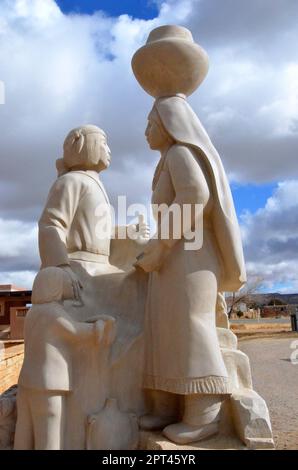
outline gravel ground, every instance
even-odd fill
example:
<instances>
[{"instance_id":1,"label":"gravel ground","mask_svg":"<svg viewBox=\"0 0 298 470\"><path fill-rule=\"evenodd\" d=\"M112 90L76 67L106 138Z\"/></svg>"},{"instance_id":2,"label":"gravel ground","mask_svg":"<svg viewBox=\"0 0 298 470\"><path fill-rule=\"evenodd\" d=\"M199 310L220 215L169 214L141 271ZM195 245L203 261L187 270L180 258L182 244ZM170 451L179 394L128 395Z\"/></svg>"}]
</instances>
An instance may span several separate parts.
<instances>
[{"instance_id":1,"label":"gravel ground","mask_svg":"<svg viewBox=\"0 0 298 470\"><path fill-rule=\"evenodd\" d=\"M252 374L254 384L254 388L266 401L269 409L275 442L277 449L281 450L286 449L298 449L298 364L292 364L290 357L294 350L290 347L295 338L271 338L265 339L259 339L241 340L238 347L249 356L251 362ZM298 336L297 334L296 342L297 360L298 358Z\"/></svg>"}]
</instances>

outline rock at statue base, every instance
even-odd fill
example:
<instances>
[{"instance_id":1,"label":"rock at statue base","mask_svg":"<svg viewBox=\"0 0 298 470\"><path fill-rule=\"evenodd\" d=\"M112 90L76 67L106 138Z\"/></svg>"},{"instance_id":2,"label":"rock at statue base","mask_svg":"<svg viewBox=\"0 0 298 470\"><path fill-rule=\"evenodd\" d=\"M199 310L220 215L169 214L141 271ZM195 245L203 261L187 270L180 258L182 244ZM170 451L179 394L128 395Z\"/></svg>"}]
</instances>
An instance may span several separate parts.
<instances>
[{"instance_id":1,"label":"rock at statue base","mask_svg":"<svg viewBox=\"0 0 298 470\"><path fill-rule=\"evenodd\" d=\"M241 391L233 393L230 399L233 413L233 417L238 436L239 436L244 444L250 449L274 449L274 441L273 441L269 414L266 403L263 398L258 395L254 390L245 389Z\"/></svg>"},{"instance_id":2,"label":"rock at statue base","mask_svg":"<svg viewBox=\"0 0 298 470\"><path fill-rule=\"evenodd\" d=\"M12 449L15 430L16 418L16 399L17 387L13 386L5 392L0 396L0 450L5 450Z\"/></svg>"},{"instance_id":3,"label":"rock at statue base","mask_svg":"<svg viewBox=\"0 0 298 470\"><path fill-rule=\"evenodd\" d=\"M187 445L178 445L171 442L160 432L150 432L142 431L140 434L140 441L139 448L145 450L222 450L275 449L268 408L263 398L256 393L253 389L249 357L237 348L237 337L231 330L224 328L217 328L217 334L221 350L229 378L229 383L232 394L223 402L221 409L220 426L218 434L210 438Z\"/></svg>"}]
</instances>

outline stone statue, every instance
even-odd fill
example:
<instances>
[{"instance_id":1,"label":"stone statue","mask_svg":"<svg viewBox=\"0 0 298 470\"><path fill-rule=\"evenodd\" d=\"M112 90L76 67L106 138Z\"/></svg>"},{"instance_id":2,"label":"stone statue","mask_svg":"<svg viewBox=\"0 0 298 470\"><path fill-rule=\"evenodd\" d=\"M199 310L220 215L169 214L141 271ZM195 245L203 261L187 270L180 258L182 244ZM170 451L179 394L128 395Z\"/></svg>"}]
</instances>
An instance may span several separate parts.
<instances>
[{"instance_id":1,"label":"stone statue","mask_svg":"<svg viewBox=\"0 0 298 470\"><path fill-rule=\"evenodd\" d=\"M72 369L72 389L64 402L64 431L57 436L54 445L49 437L43 434L42 441L37 444L38 448L47 448L60 445L63 449L86 449L86 423L99 414L109 399L117 400L119 408L118 418L125 413L139 415L145 411L144 395L140 385L143 362L143 324L147 287L147 275L133 268L133 262L148 240L148 227L143 218L139 217L139 225L112 228L111 209L108 196L98 174L109 166L111 158L106 135L99 127L88 125L72 130L65 139L63 157L56 162L58 177L51 189L39 223L39 244L42 272L51 268L64 272L73 290L73 296L64 297L63 308L70 320L87 329L92 327L86 323L94 323L104 315L116 319L117 331L114 341L105 348L98 348L93 341L85 341L78 335L78 340L69 342L65 347L73 359L61 368L61 380L66 380ZM25 445L22 440L22 427L18 425L19 431L16 438L16 447ZM20 396L27 385L23 384L25 371L20 378ZM30 369L31 358L27 354L26 371ZM40 366L46 371L48 364L41 365L45 358L41 358ZM101 443L95 443L93 438L93 448L100 448ZM36 339L37 344L48 339L43 336L41 340ZM48 303L40 306L42 310L47 310ZM35 348L33 337L30 348ZM25 323L30 323L31 313ZM54 319L45 313L45 318ZM31 340L25 339L26 345ZM45 417L43 425L47 426ZM21 403L20 409L25 408ZM130 238L125 235L129 232Z\"/></svg>"},{"instance_id":2,"label":"stone statue","mask_svg":"<svg viewBox=\"0 0 298 470\"><path fill-rule=\"evenodd\" d=\"M240 235L235 242L240 246L233 246L233 240L227 240L225 255L230 261L230 266L234 259L237 269L233 277L228 278L226 266L222 267L223 261L218 240L230 222L238 230L227 183L224 189L226 193L221 201L215 178L208 167L208 157L199 150L203 145L198 141L196 147L185 129L191 120L194 131L201 130L183 96L158 99L149 117L149 122L146 132L148 143L152 149L161 151L161 161L154 180L152 200L154 204L203 204L203 245L198 251L184 250L185 238L178 240L170 236L169 240L157 239L150 241L144 251L144 256L136 263L147 272L151 272L145 332L145 345L151 345L146 349L144 387L156 391L155 401L163 400L165 392L184 396L184 414L179 424L170 424L177 421L178 416L168 407L166 417L158 415L159 407L158 402L152 416L145 416L141 421L142 428L153 428L169 424L164 430L165 436L177 443L186 443L207 437L217 431L221 401L229 392L227 371L224 365L216 334L215 309L218 292L228 281L235 291L245 279L243 257L238 261L235 255L241 248ZM225 182L222 168L217 161L216 174L221 170L221 179ZM226 221L225 208L234 216ZM217 222L218 232L212 230ZM227 205L223 210L222 203Z\"/></svg>"},{"instance_id":3,"label":"stone statue","mask_svg":"<svg viewBox=\"0 0 298 470\"><path fill-rule=\"evenodd\" d=\"M15 449L136 449L164 449L159 431L163 431L163 440L177 445L194 442L197 448L274 448L269 416L265 401L253 391L248 357L237 349L237 339L229 328L223 291L238 290L245 282L245 268L240 233L229 185L219 156L199 120L185 99L201 84L208 70L208 55L194 42L189 31L179 26L163 26L152 31L145 46L137 51L132 62L136 78L146 91L156 99L149 116L146 137L151 148L162 154L153 179L153 200L157 224L156 235L149 240L149 230L143 218L131 226L113 227L109 198L98 174L110 166L111 157L106 134L98 127L91 125L82 126L71 131L64 142L63 158L56 162L58 176L51 189L39 223L39 245L42 268L34 283L31 309L25 321L25 359L18 385L18 416L15 440ZM14 428L11 424L3 429L4 442L11 442ZM183 218L171 218L176 209ZM6 412L12 416L12 408Z\"/></svg>"},{"instance_id":4,"label":"stone statue","mask_svg":"<svg viewBox=\"0 0 298 470\"><path fill-rule=\"evenodd\" d=\"M156 99L148 118L148 125L145 133L150 149L160 151L161 157L154 175L152 201L154 205L165 204L170 208L157 219L157 233L146 246L136 265L150 274L145 329L145 365L143 387L151 391L152 411L140 419L140 426L146 430L163 429L163 434L170 440L178 444L185 444L207 438L218 432L222 402L231 395L230 379L221 352L216 329L216 313L223 291L235 291L241 288L246 280L245 266L240 232L229 184L220 158L198 118L186 100L186 96L192 93L205 77L208 69L207 55L193 40L190 32L184 28L175 26L163 26L151 32L145 45L136 52L132 60L132 65L135 76L144 89ZM180 237L175 236L173 224L169 229L167 237L163 237L165 225L169 223L169 211L177 205L182 209L189 205L191 217L185 229L183 217L180 218ZM195 206L202 207L201 218L203 237L201 247L190 250L185 248L186 235L196 224ZM182 418L177 402L178 397L183 398L183 411Z\"/></svg>"},{"instance_id":5,"label":"stone statue","mask_svg":"<svg viewBox=\"0 0 298 470\"><path fill-rule=\"evenodd\" d=\"M111 154L107 142L106 134L99 127L88 125L72 130L67 136L64 143L64 157L56 162L59 177L51 188L45 208L39 221L39 248L42 266L59 266L66 270L72 279L76 298L79 299L82 286L71 266L71 260L81 263L87 271L93 274L106 271L110 253L110 245L112 234L112 223L108 196L102 183L99 179L98 173L108 168L111 160ZM148 234L148 226L143 222L139 228L140 237L146 238ZM99 233L98 224L105 229L105 233Z\"/></svg>"},{"instance_id":6,"label":"stone statue","mask_svg":"<svg viewBox=\"0 0 298 470\"><path fill-rule=\"evenodd\" d=\"M120 330L120 336L116 341L114 347L114 355L118 356L118 350L141 332L142 315L138 313L143 310L144 296L140 295L140 290L145 290L147 282L146 277L136 273L132 266L134 258L141 250L143 245L148 241L149 228L142 218L140 224L127 227L113 227L109 198L98 174L109 167L111 160L111 154L107 142L107 136L99 127L88 125L72 130L65 139L63 159L57 160L58 177L51 189L44 209L39 221L39 248L42 267L57 266L65 270L71 277L77 303L70 303L67 307L69 312L79 321L94 318L94 310L108 313L115 317L122 316L124 311L130 316L131 322L126 315ZM130 231L130 237L125 236Z\"/></svg>"},{"instance_id":7,"label":"stone statue","mask_svg":"<svg viewBox=\"0 0 298 470\"><path fill-rule=\"evenodd\" d=\"M73 389L73 343L94 342L102 347L107 346L112 342L114 334L114 319L105 315L92 324L75 322L67 313L63 307L63 300L74 298L74 292L70 277L62 269L50 267L41 270L34 281L32 296L33 305L26 318L25 327L25 351L24 362L19 376L17 401L18 405L18 413L14 449L58 450L63 448L65 425L66 399Z\"/></svg>"}]
</instances>

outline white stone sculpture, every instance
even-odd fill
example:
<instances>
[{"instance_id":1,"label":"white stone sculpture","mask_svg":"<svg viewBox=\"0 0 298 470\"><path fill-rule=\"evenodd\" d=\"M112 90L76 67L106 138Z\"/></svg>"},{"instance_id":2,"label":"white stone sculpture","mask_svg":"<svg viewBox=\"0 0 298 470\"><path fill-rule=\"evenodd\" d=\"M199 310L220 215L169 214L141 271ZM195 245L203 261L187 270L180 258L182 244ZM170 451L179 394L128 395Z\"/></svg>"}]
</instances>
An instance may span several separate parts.
<instances>
[{"instance_id":1,"label":"white stone sculpture","mask_svg":"<svg viewBox=\"0 0 298 470\"><path fill-rule=\"evenodd\" d=\"M229 328L223 291L238 290L245 282L245 270L240 233L229 185L220 159L207 134L186 99L204 79L208 69L207 53L194 43L190 31L178 26L163 26L152 31L145 46L137 51L132 62L134 72L143 89L156 98L145 133L151 149L160 151L161 157L153 179L153 203L166 203L169 209L187 204L194 210L198 204L200 211L190 211L190 220L179 221L180 236L175 237L175 225L168 224L167 213L157 219L157 236L148 241L148 227L141 218L139 226L112 228L109 198L97 174L109 167L111 158L106 134L96 126L82 126L70 132L65 141L63 158L56 162L58 177L52 187L39 223L39 245L42 268L35 281L33 292L33 306L25 322L25 359L19 382L17 429L14 448L58 449L132 449L136 447L146 449L193 443L196 448L233 448L261 448L273 446L269 416L265 402L253 391L249 359L237 349L237 340ZM192 242L198 227L204 235L196 249L185 249L184 241ZM136 240L119 236L128 232L136 234ZM164 430L163 443L158 432L152 435L151 430ZM136 417L145 431L138 435ZM169 237L162 237L164 229L169 229ZM201 214L203 225L196 225Z\"/></svg>"},{"instance_id":2,"label":"white stone sculpture","mask_svg":"<svg viewBox=\"0 0 298 470\"><path fill-rule=\"evenodd\" d=\"M105 133L99 127L88 125L75 129L69 133L65 141L63 159L58 160L56 164L58 176L51 189L43 212L39 222L39 245L42 268L61 268L71 282L74 294L74 300L64 300L63 308L73 321L89 323L97 320L99 316L107 315L117 319L117 333L112 346L101 349L91 342L76 341L70 346L73 366L72 373L73 390L68 394L65 409L65 427L59 442L62 449L84 449L86 445L86 424L88 416L100 413L108 398L115 398L122 413L134 413L138 415L144 412L145 406L141 380L143 350L142 331L147 288L147 276L132 268L135 258L148 238L148 228L144 221L140 220L139 227L133 226L113 229L111 222L109 198L97 174L109 166L111 157ZM117 238L117 232L129 230L136 233L136 240ZM45 438L39 447L47 448L53 444ZM15 441L17 447L21 441L21 437ZM67 367L61 375L67 374Z\"/></svg>"},{"instance_id":3,"label":"white stone sculpture","mask_svg":"<svg viewBox=\"0 0 298 470\"><path fill-rule=\"evenodd\" d=\"M222 432L225 433L226 429L235 429L237 435L246 447L250 449L274 449L274 443L270 419L268 409L264 400L253 389L253 384L250 364L248 356L241 351L237 349L237 340L236 336L231 330L222 328L217 328L219 341L225 364L228 372L231 392L231 394L226 404L228 411L224 416L221 425Z\"/></svg>"},{"instance_id":4,"label":"white stone sculpture","mask_svg":"<svg viewBox=\"0 0 298 470\"><path fill-rule=\"evenodd\" d=\"M96 348L99 344L109 345L113 339L114 318L103 316L93 324L75 322L67 313L63 307L63 300L75 298L71 279L67 273L59 268L50 267L41 270L34 281L32 296L33 305L27 315L25 325L25 349L24 362L19 376L17 402L18 413L14 448L20 450L36 449L41 450L52 450L63 449L65 430L65 418L68 395L73 391L73 343L93 342Z\"/></svg>"},{"instance_id":5,"label":"white stone sculpture","mask_svg":"<svg viewBox=\"0 0 298 470\"><path fill-rule=\"evenodd\" d=\"M228 326L226 315L222 311L225 305L221 292L239 290L246 281L245 267L240 232L229 184L220 158L198 118L186 100L186 96L192 93L202 81L208 70L207 54L193 41L191 33L187 29L176 26L162 26L151 32L145 45L136 52L132 60L132 68L137 79L143 88L156 99L148 118L148 125L145 133L150 149L159 151L161 156L153 180L152 202L156 205L166 204L169 208L190 206L192 217L185 229L180 218L180 237L175 236L173 224L167 237L163 236L165 225L169 223L168 213L162 214L157 220L157 233L146 246L136 265L150 274L145 329L145 368L143 382L144 388L151 391L153 412L140 418L140 425L145 430L163 429L163 434L176 444L186 444L204 439L218 432L220 427L221 404L232 392L229 374L225 366L216 331L216 311L220 326ZM185 243L190 229L194 228L196 221L195 206L202 207L203 240L199 248L185 250ZM183 415L180 419L179 408L172 395L183 398Z\"/></svg>"},{"instance_id":6,"label":"white stone sculpture","mask_svg":"<svg viewBox=\"0 0 298 470\"><path fill-rule=\"evenodd\" d=\"M136 415L122 412L118 406L117 400L113 398L108 398L104 407L99 413L88 416L87 429L87 450L133 450L137 449L139 440L138 423Z\"/></svg>"},{"instance_id":7,"label":"white stone sculpture","mask_svg":"<svg viewBox=\"0 0 298 470\"><path fill-rule=\"evenodd\" d=\"M64 158L56 162L59 177L51 188L45 208L39 221L39 248L42 266L61 266L71 275L77 299L79 298L82 286L71 266L71 261L79 262L91 275L108 271L109 258L111 250L112 224L109 199L104 187L97 174L108 168L111 160L111 154L107 142L106 133L96 126L88 125L72 130L68 135L64 143ZM148 233L146 224L143 222L139 228L140 238L146 239Z\"/></svg>"},{"instance_id":8,"label":"white stone sculpture","mask_svg":"<svg viewBox=\"0 0 298 470\"><path fill-rule=\"evenodd\" d=\"M229 320L227 312L227 306L224 294L225 293L219 292L217 297L216 314L216 323L217 327L224 328L229 328Z\"/></svg>"},{"instance_id":9,"label":"white stone sculpture","mask_svg":"<svg viewBox=\"0 0 298 470\"><path fill-rule=\"evenodd\" d=\"M231 393L225 400L222 405L218 427L218 434L210 437L206 440L202 440L186 445L175 445L159 433L141 432L140 444L144 449L165 450L178 450L235 449L239 450L250 449L274 449L274 444L270 420L267 406L265 402L253 389L251 371L248 357L242 352L237 349L237 339L235 335L231 330L224 328L217 328L218 339L221 350L229 378L229 386Z\"/></svg>"}]
</instances>

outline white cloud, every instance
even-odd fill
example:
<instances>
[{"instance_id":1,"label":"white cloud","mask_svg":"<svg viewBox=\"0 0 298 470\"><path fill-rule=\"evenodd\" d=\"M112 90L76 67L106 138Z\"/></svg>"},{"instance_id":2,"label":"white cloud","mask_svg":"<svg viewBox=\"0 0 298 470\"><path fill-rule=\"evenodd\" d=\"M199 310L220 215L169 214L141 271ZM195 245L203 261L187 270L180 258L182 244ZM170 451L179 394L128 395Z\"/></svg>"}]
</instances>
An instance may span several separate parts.
<instances>
[{"instance_id":1,"label":"white cloud","mask_svg":"<svg viewBox=\"0 0 298 470\"><path fill-rule=\"evenodd\" d=\"M56 19L61 17L61 13L59 8L53 1L49 0L36 1L18 0L14 2L10 2L10 0L6 0L6 4L11 6L12 16L14 13L16 17L32 20L33 19L39 21L41 26L45 26L50 22Z\"/></svg>"},{"instance_id":2,"label":"white cloud","mask_svg":"<svg viewBox=\"0 0 298 470\"><path fill-rule=\"evenodd\" d=\"M167 11L166 4L162 6L160 17L149 21L133 19L125 15L115 18L109 18L99 12L94 15L63 15L53 0L2 1L1 23L6 25L0 31L0 59L2 66L1 73L7 89L6 104L1 110L2 150L5 160L0 177L0 189L2 200L0 215L5 218L36 219L40 211L50 185L55 176L55 159L61 155L62 143L66 134L71 128L83 123L94 123L104 128L110 137L114 163L110 170L108 179L112 180L115 174L124 171L127 161L134 162L135 170L142 178L148 167L149 161L152 170L154 163L143 137L146 120L152 100L145 95L133 77L130 65L132 54L144 41L151 29L164 22L179 22L184 20L191 2L182 2L180 8ZM114 186L110 191L115 195L119 190ZM140 197L140 192L135 194L136 199Z\"/></svg>"},{"instance_id":3,"label":"white cloud","mask_svg":"<svg viewBox=\"0 0 298 470\"><path fill-rule=\"evenodd\" d=\"M6 256L7 257L21 256L28 246L28 244L35 243L35 240L37 232L37 227L30 223L23 223L19 221L6 220L0 219L0 257Z\"/></svg>"},{"instance_id":4,"label":"white cloud","mask_svg":"<svg viewBox=\"0 0 298 470\"><path fill-rule=\"evenodd\" d=\"M0 217L0 261L1 271L7 271L11 268L16 270L19 267L25 270L28 269L37 269L39 265L37 234L37 223L25 222L14 220L5 220Z\"/></svg>"},{"instance_id":5,"label":"white cloud","mask_svg":"<svg viewBox=\"0 0 298 470\"><path fill-rule=\"evenodd\" d=\"M17 270L19 271L14 271L0 272L0 284L4 285L5 284L12 284L18 287L30 290L32 289L32 285L37 272L37 270L35 271L21 271Z\"/></svg>"},{"instance_id":6,"label":"white cloud","mask_svg":"<svg viewBox=\"0 0 298 470\"><path fill-rule=\"evenodd\" d=\"M264 105L259 109L260 117L265 121L269 120L272 124L273 135L278 137L280 136L297 135L298 129L298 63L290 63L285 66L283 73L280 78L281 80L279 84L280 88L275 99L268 105Z\"/></svg>"},{"instance_id":7,"label":"white cloud","mask_svg":"<svg viewBox=\"0 0 298 470\"><path fill-rule=\"evenodd\" d=\"M268 199L266 205L254 214L248 212L243 215L241 222L248 274L253 277L260 277L264 279L264 284L268 290L272 289L276 285L285 285L278 290L289 291L298 288L298 201L297 197L298 191L298 180L291 180L279 183L272 197Z\"/></svg>"}]
</instances>

